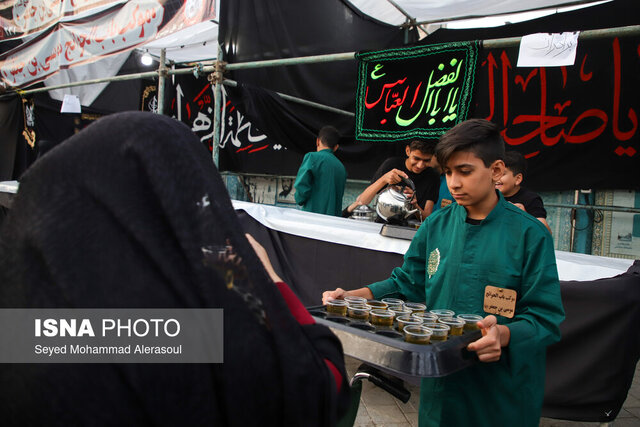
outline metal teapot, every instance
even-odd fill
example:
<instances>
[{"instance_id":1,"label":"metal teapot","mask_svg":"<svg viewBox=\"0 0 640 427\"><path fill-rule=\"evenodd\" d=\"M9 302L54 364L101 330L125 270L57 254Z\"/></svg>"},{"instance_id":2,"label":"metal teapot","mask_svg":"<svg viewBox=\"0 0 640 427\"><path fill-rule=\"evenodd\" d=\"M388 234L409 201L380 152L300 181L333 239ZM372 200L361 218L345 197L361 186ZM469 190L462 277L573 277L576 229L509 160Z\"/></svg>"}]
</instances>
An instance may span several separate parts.
<instances>
[{"instance_id":1,"label":"metal teapot","mask_svg":"<svg viewBox=\"0 0 640 427\"><path fill-rule=\"evenodd\" d=\"M401 178L402 182L397 185L391 185L379 194L376 209L377 214L384 220L388 222L402 222L419 210L417 209L412 209L411 199L404 194L404 188L409 187L415 192L415 185L411 179L407 178Z\"/></svg>"},{"instance_id":2,"label":"metal teapot","mask_svg":"<svg viewBox=\"0 0 640 427\"><path fill-rule=\"evenodd\" d=\"M374 222L376 217L376 212L367 205L359 205L354 209L350 218L353 219L363 221L367 221Z\"/></svg>"}]
</instances>

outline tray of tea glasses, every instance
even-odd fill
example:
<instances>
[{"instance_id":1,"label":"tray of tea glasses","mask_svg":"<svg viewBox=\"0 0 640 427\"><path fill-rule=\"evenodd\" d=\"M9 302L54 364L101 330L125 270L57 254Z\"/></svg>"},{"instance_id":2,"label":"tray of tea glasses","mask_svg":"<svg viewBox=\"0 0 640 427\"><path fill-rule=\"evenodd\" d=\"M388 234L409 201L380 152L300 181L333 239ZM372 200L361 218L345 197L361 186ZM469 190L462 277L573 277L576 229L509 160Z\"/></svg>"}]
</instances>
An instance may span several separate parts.
<instances>
[{"instance_id":1,"label":"tray of tea glasses","mask_svg":"<svg viewBox=\"0 0 640 427\"><path fill-rule=\"evenodd\" d=\"M373 366L402 377L439 377L446 376L478 362L476 354L467 350L467 345L481 337L481 333L475 322L483 317L470 314L456 314L449 310L427 310L424 304L407 302L397 299L384 299L380 302L356 297L345 297L353 301L338 300L330 301L327 305L307 307L317 323L328 326L341 341L345 354Z\"/></svg>"}]
</instances>

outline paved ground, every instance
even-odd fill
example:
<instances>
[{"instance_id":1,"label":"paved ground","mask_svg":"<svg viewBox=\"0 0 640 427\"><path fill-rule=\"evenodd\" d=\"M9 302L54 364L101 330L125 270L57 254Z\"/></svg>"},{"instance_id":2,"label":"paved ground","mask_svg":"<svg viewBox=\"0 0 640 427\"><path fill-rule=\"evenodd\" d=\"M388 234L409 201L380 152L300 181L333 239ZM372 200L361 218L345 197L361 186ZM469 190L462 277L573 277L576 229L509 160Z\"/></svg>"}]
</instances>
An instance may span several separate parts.
<instances>
[{"instance_id":1,"label":"paved ground","mask_svg":"<svg viewBox=\"0 0 640 427\"><path fill-rule=\"evenodd\" d=\"M378 388L368 381L364 381L359 410L355 423L356 427L374 426L395 427L403 427L418 426L419 386L406 386L411 392L411 398L406 405L383 390ZM640 363L636 369L634 379L627 398L619 415L609 426L614 427L640 427ZM599 426L601 423L585 422L575 422L541 418L539 427L584 427ZM361 362L346 356L347 370L350 377L354 374Z\"/></svg>"}]
</instances>

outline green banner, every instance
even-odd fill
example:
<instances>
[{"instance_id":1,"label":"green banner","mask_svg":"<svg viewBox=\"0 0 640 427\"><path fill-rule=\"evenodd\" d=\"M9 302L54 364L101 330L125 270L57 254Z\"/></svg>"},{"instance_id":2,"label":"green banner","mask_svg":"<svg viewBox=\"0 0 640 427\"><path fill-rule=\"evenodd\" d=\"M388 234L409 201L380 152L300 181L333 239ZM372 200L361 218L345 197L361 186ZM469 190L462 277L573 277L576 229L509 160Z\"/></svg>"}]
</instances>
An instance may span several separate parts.
<instances>
[{"instance_id":1,"label":"green banner","mask_svg":"<svg viewBox=\"0 0 640 427\"><path fill-rule=\"evenodd\" d=\"M356 105L356 139L371 141L393 141L414 138L433 139L437 138L456 124L466 119L473 93L475 68L478 54L478 42L453 42L452 43L360 53L356 55L359 61L359 72Z\"/></svg>"}]
</instances>

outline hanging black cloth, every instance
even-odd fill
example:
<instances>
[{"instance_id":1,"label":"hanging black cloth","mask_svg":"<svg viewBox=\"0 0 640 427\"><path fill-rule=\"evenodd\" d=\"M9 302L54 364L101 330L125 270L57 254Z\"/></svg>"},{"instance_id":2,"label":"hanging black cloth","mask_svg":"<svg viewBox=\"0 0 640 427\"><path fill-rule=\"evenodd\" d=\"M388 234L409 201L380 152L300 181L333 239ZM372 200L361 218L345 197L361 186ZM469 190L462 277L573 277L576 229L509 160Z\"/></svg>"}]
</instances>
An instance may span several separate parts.
<instances>
[{"instance_id":1,"label":"hanging black cloth","mask_svg":"<svg viewBox=\"0 0 640 427\"><path fill-rule=\"evenodd\" d=\"M52 149L23 174L18 195L0 233L0 308L224 308L224 364L0 364L0 423L4 425L333 425L338 401L334 381L323 359L329 359L345 376L340 343L324 326L298 324L246 239L223 184L205 148L184 124L160 115L131 112L106 116ZM231 246L242 262L225 262L210 254Z\"/></svg>"}]
</instances>

